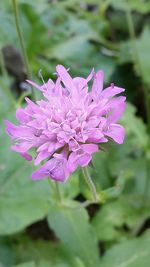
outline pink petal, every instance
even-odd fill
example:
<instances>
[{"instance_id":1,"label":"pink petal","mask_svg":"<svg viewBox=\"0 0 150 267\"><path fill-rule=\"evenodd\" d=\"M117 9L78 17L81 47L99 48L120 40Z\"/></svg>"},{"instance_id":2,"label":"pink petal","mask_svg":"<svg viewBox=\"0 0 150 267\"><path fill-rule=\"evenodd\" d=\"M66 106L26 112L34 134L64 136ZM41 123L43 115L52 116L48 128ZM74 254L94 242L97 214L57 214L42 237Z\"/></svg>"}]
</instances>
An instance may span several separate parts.
<instances>
[{"instance_id":1,"label":"pink petal","mask_svg":"<svg viewBox=\"0 0 150 267\"><path fill-rule=\"evenodd\" d=\"M80 89L83 89L93 77L94 73L94 69L92 69L91 73L89 75L86 79L81 77L75 77L73 80L74 84Z\"/></svg>"},{"instance_id":2,"label":"pink petal","mask_svg":"<svg viewBox=\"0 0 150 267\"><path fill-rule=\"evenodd\" d=\"M91 143L95 142L98 143L102 138L104 135L102 132L102 130L98 128L94 129L93 129L89 131L88 137L87 141L89 142L93 142Z\"/></svg>"},{"instance_id":3,"label":"pink petal","mask_svg":"<svg viewBox=\"0 0 150 267\"><path fill-rule=\"evenodd\" d=\"M50 176L53 180L61 182L64 182L69 178L70 174L70 173L67 167L67 161L58 161L56 162L56 166L55 168L51 170Z\"/></svg>"},{"instance_id":4,"label":"pink petal","mask_svg":"<svg viewBox=\"0 0 150 267\"><path fill-rule=\"evenodd\" d=\"M94 144L82 144L81 147L85 153L87 153L91 155L93 153L97 152L98 150L98 145Z\"/></svg>"},{"instance_id":5,"label":"pink petal","mask_svg":"<svg viewBox=\"0 0 150 267\"><path fill-rule=\"evenodd\" d=\"M41 86L38 85L34 82L30 80L27 80L25 81L34 87L41 91L43 91L41 87Z\"/></svg>"},{"instance_id":6,"label":"pink petal","mask_svg":"<svg viewBox=\"0 0 150 267\"><path fill-rule=\"evenodd\" d=\"M105 134L110 137L116 142L119 144L122 144L124 141L125 134L125 130L124 127L119 124L111 124L109 128L109 129Z\"/></svg>"},{"instance_id":7,"label":"pink petal","mask_svg":"<svg viewBox=\"0 0 150 267\"><path fill-rule=\"evenodd\" d=\"M54 89L55 85L53 81L51 80L53 79L49 79L46 83L41 86L41 89L43 92L47 90L48 91L52 91L50 90Z\"/></svg>"},{"instance_id":8,"label":"pink petal","mask_svg":"<svg viewBox=\"0 0 150 267\"><path fill-rule=\"evenodd\" d=\"M49 177L54 180L58 181L63 182L67 180L70 174L66 166L67 165L67 161L65 160L60 160L56 158L53 158L48 161L41 167L37 170L32 173L32 179L37 180L41 179L45 177Z\"/></svg>"},{"instance_id":9,"label":"pink petal","mask_svg":"<svg viewBox=\"0 0 150 267\"><path fill-rule=\"evenodd\" d=\"M26 114L25 110L21 108L18 108L16 111L16 119L21 123L26 123L30 121L31 117L30 116Z\"/></svg>"},{"instance_id":10,"label":"pink petal","mask_svg":"<svg viewBox=\"0 0 150 267\"><path fill-rule=\"evenodd\" d=\"M7 120L4 121L4 122L6 126L6 130L8 134L9 135L13 138L11 139L18 138L27 139L32 136L33 136L33 130L29 128L26 126L17 126Z\"/></svg>"},{"instance_id":11,"label":"pink petal","mask_svg":"<svg viewBox=\"0 0 150 267\"><path fill-rule=\"evenodd\" d=\"M26 153L20 153L20 155L28 161L32 161L32 156L30 154Z\"/></svg>"},{"instance_id":12,"label":"pink petal","mask_svg":"<svg viewBox=\"0 0 150 267\"><path fill-rule=\"evenodd\" d=\"M88 165L88 164L91 160L92 159L91 154L97 151L98 151L98 146L94 144L84 144L79 147L81 147L78 151L74 152L71 153L68 159L68 161L67 166L69 170L71 173L75 171L75 170L78 166L79 165L83 167L84 166Z\"/></svg>"},{"instance_id":13,"label":"pink petal","mask_svg":"<svg viewBox=\"0 0 150 267\"><path fill-rule=\"evenodd\" d=\"M40 162L49 157L53 154L47 151L42 151L40 152L39 153L36 158L34 162L35 162L35 165L38 165Z\"/></svg>"},{"instance_id":14,"label":"pink petal","mask_svg":"<svg viewBox=\"0 0 150 267\"><path fill-rule=\"evenodd\" d=\"M103 88L103 85L104 75L103 71L99 70L95 75L93 84L92 89L92 96L94 97L95 101L96 99L100 94Z\"/></svg>"},{"instance_id":15,"label":"pink petal","mask_svg":"<svg viewBox=\"0 0 150 267\"><path fill-rule=\"evenodd\" d=\"M14 145L11 146L11 148L12 150L20 153L24 153L28 151L28 150L32 148L33 144L31 143L26 142L22 142L22 143Z\"/></svg>"},{"instance_id":16,"label":"pink petal","mask_svg":"<svg viewBox=\"0 0 150 267\"><path fill-rule=\"evenodd\" d=\"M109 124L110 123L115 123L120 119L122 115L125 110L126 106L126 103L124 102L120 103L119 103L108 117L107 123Z\"/></svg>"},{"instance_id":17,"label":"pink petal","mask_svg":"<svg viewBox=\"0 0 150 267\"><path fill-rule=\"evenodd\" d=\"M80 77L76 77L74 78L73 79L74 85L81 90L82 89L86 86L84 85L87 85L87 82L85 78Z\"/></svg>"},{"instance_id":18,"label":"pink petal","mask_svg":"<svg viewBox=\"0 0 150 267\"><path fill-rule=\"evenodd\" d=\"M47 83L46 81L46 83L42 85L38 85L34 82L30 80L26 80L29 84L41 91L44 92L47 90L49 90L49 91L53 89L55 85L53 81L51 80L53 79L49 79Z\"/></svg>"},{"instance_id":19,"label":"pink petal","mask_svg":"<svg viewBox=\"0 0 150 267\"><path fill-rule=\"evenodd\" d=\"M41 111L39 107L32 101L27 97L25 97L25 99L28 105L28 107L30 110L31 111L34 113L38 113L37 114L40 112L41 114Z\"/></svg>"},{"instance_id":20,"label":"pink petal","mask_svg":"<svg viewBox=\"0 0 150 267\"><path fill-rule=\"evenodd\" d=\"M57 72L59 77L60 77L64 84L67 88L70 92L72 90L70 89L74 88L74 85L73 80L64 66L60 65L58 65L56 66L56 70Z\"/></svg>"},{"instance_id":21,"label":"pink petal","mask_svg":"<svg viewBox=\"0 0 150 267\"><path fill-rule=\"evenodd\" d=\"M78 155L74 152L72 152L69 157L68 159L67 166L67 167L70 172L71 173L72 173L77 169L78 165Z\"/></svg>"},{"instance_id":22,"label":"pink petal","mask_svg":"<svg viewBox=\"0 0 150 267\"><path fill-rule=\"evenodd\" d=\"M115 86L111 86L102 91L101 96L103 98L107 98L112 97L126 90L123 88L122 88Z\"/></svg>"},{"instance_id":23,"label":"pink petal","mask_svg":"<svg viewBox=\"0 0 150 267\"><path fill-rule=\"evenodd\" d=\"M59 96L59 97L62 96L63 88L61 84L61 80L59 76L56 81L55 90L55 94Z\"/></svg>"},{"instance_id":24,"label":"pink petal","mask_svg":"<svg viewBox=\"0 0 150 267\"><path fill-rule=\"evenodd\" d=\"M15 134L16 128L17 126L13 124L9 121L8 120L4 120L4 122L6 126L6 130L7 134L13 138L14 136L14 132Z\"/></svg>"},{"instance_id":25,"label":"pink petal","mask_svg":"<svg viewBox=\"0 0 150 267\"><path fill-rule=\"evenodd\" d=\"M32 173L32 179L37 180L47 177L51 176L50 175L50 172L52 168L53 168L55 163L55 159L52 159L48 161L42 166L37 170Z\"/></svg>"},{"instance_id":26,"label":"pink petal","mask_svg":"<svg viewBox=\"0 0 150 267\"><path fill-rule=\"evenodd\" d=\"M79 157L78 162L81 167L87 166L92 159L91 155L89 154L84 154L83 156Z\"/></svg>"}]
</instances>

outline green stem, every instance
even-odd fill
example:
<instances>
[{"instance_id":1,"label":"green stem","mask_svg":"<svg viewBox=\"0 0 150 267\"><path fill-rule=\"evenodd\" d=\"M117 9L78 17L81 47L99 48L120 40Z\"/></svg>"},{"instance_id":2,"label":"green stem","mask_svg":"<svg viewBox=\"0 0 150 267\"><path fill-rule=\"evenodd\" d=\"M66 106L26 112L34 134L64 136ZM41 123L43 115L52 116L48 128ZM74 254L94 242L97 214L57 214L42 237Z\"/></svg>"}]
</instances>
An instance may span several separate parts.
<instances>
[{"instance_id":1,"label":"green stem","mask_svg":"<svg viewBox=\"0 0 150 267\"><path fill-rule=\"evenodd\" d=\"M17 108L21 106L24 99L26 97L30 95L30 93L25 91L26 92L23 92L17 101L16 105L16 109Z\"/></svg>"},{"instance_id":2,"label":"green stem","mask_svg":"<svg viewBox=\"0 0 150 267\"><path fill-rule=\"evenodd\" d=\"M8 76L7 69L6 70L3 56L2 49L0 49L0 61L1 71L3 76L6 77Z\"/></svg>"},{"instance_id":3,"label":"green stem","mask_svg":"<svg viewBox=\"0 0 150 267\"><path fill-rule=\"evenodd\" d=\"M83 167L82 169L83 175L88 186L92 194L94 203L98 203L98 198L95 186L92 180L88 170L88 167Z\"/></svg>"},{"instance_id":4,"label":"green stem","mask_svg":"<svg viewBox=\"0 0 150 267\"><path fill-rule=\"evenodd\" d=\"M58 200L61 204L62 200L62 199L60 190L58 182L55 182L55 189Z\"/></svg>"},{"instance_id":5,"label":"green stem","mask_svg":"<svg viewBox=\"0 0 150 267\"><path fill-rule=\"evenodd\" d=\"M133 59L137 65L139 69L143 81L144 97L146 110L147 122L147 128L149 141L148 142L148 149L150 149L150 94L148 86L143 79L143 70L141 65L137 47L135 30L131 12L130 7L128 2L127 10L126 14L129 31L130 37L132 41L133 49L133 54L134 58ZM149 178L150 180L149 173L149 165L150 163L148 158L146 158L146 169L147 177L146 177L144 193L143 197L142 206L144 206L146 201L149 187Z\"/></svg>"},{"instance_id":6,"label":"green stem","mask_svg":"<svg viewBox=\"0 0 150 267\"><path fill-rule=\"evenodd\" d=\"M62 198L59 186L58 182L54 181L50 178L48 176L48 180L50 187L51 187L54 194L54 197L55 195L59 203L62 203Z\"/></svg>"},{"instance_id":7,"label":"green stem","mask_svg":"<svg viewBox=\"0 0 150 267\"><path fill-rule=\"evenodd\" d=\"M13 10L15 21L18 37L20 44L21 49L22 51L24 62L26 68L27 74L29 79L31 79L32 76L29 63L27 53L26 51L24 38L22 33L20 25L19 14L18 9L17 2L16 0L12 0ZM33 98L35 98L35 96L33 88L31 86L31 90Z\"/></svg>"},{"instance_id":8,"label":"green stem","mask_svg":"<svg viewBox=\"0 0 150 267\"><path fill-rule=\"evenodd\" d=\"M140 61L137 47L136 40L136 36L135 32L134 25L130 8L129 4L128 2L126 15L128 26L129 32L132 43L133 49L133 59L135 63L138 67L140 72L141 77L143 78L143 70ZM145 102L146 112L148 127L148 133L150 137L150 96L149 89L147 83L146 85L144 80L143 82L144 96Z\"/></svg>"},{"instance_id":9,"label":"green stem","mask_svg":"<svg viewBox=\"0 0 150 267\"><path fill-rule=\"evenodd\" d=\"M150 161L147 157L146 159L146 163L145 161L146 167L146 174L147 174L145 179L145 183L143 195L141 206L141 208L143 208L147 202L148 195L149 189L150 178L149 174L150 172Z\"/></svg>"}]
</instances>

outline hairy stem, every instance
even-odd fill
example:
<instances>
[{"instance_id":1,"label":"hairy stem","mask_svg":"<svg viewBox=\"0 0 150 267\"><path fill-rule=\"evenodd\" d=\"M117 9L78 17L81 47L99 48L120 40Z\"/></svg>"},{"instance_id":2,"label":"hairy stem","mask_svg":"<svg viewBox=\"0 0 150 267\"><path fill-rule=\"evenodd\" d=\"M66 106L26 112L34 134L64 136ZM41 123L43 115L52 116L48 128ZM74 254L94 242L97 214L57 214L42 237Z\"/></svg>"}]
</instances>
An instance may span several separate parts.
<instances>
[{"instance_id":1,"label":"hairy stem","mask_svg":"<svg viewBox=\"0 0 150 267\"><path fill-rule=\"evenodd\" d=\"M54 181L49 177L48 176L48 181L51 188L52 186L52 190L57 199L59 203L62 203L62 198L59 186L59 183L55 181Z\"/></svg>"},{"instance_id":2,"label":"hairy stem","mask_svg":"<svg viewBox=\"0 0 150 267\"><path fill-rule=\"evenodd\" d=\"M55 189L58 200L61 204L62 201L62 198L59 186L59 183L57 182L55 182Z\"/></svg>"},{"instance_id":3,"label":"hairy stem","mask_svg":"<svg viewBox=\"0 0 150 267\"><path fill-rule=\"evenodd\" d=\"M25 66L26 68L27 74L29 79L31 79L32 76L29 63L27 53L26 51L24 38L21 30L20 23L19 14L18 9L17 2L16 0L12 0L13 11L15 20L16 28L20 45L22 52L23 57ZM33 88L31 86L31 90L33 98L35 98L35 96Z\"/></svg>"},{"instance_id":4,"label":"hairy stem","mask_svg":"<svg viewBox=\"0 0 150 267\"><path fill-rule=\"evenodd\" d=\"M98 198L95 186L92 180L88 170L88 167L83 167L82 169L83 175L88 186L92 194L93 198L93 202L96 203L98 202Z\"/></svg>"},{"instance_id":5,"label":"hairy stem","mask_svg":"<svg viewBox=\"0 0 150 267\"><path fill-rule=\"evenodd\" d=\"M0 61L1 71L3 76L6 77L8 76L7 69L6 69L3 56L2 49L0 49Z\"/></svg>"},{"instance_id":6,"label":"hairy stem","mask_svg":"<svg viewBox=\"0 0 150 267\"><path fill-rule=\"evenodd\" d=\"M132 42L133 50L133 59L134 61L137 65L139 69L140 73L140 74L143 80L143 70L140 61L137 47L136 40L136 36L135 32L134 25L130 8L129 3L128 5L126 14L128 27L130 36ZM143 82L144 96L146 112L148 128L148 133L150 137L150 94L149 89L147 83L146 85L144 80Z\"/></svg>"},{"instance_id":7,"label":"hairy stem","mask_svg":"<svg viewBox=\"0 0 150 267\"><path fill-rule=\"evenodd\" d=\"M150 92L149 88L150 89L143 79L143 70L140 61L137 47L136 38L136 37L132 15L129 4L128 5L128 6L126 14L129 31L130 37L132 42L133 50L133 54L134 58L133 59L137 65L139 69L142 79L143 83L144 95L145 104L147 120L147 125L148 139L149 137L148 144L148 151L150 148ZM145 204L147 197L149 186L149 182L150 178L149 175L150 171L149 164L150 166L150 161L148 157L146 159L146 169L147 177L146 177L144 193L143 197L142 206L145 205Z\"/></svg>"}]
</instances>

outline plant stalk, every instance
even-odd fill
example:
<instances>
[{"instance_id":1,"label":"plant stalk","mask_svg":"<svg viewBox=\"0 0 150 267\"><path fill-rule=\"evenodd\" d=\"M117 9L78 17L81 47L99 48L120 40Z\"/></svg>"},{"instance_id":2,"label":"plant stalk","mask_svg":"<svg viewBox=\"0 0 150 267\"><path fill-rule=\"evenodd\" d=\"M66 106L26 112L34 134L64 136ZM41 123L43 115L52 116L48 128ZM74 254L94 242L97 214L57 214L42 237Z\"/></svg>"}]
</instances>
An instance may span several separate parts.
<instances>
[{"instance_id":1,"label":"plant stalk","mask_svg":"<svg viewBox=\"0 0 150 267\"><path fill-rule=\"evenodd\" d=\"M1 47L0 50L0 63L2 75L3 76L7 78L8 75L7 70L5 66L4 59Z\"/></svg>"},{"instance_id":2,"label":"plant stalk","mask_svg":"<svg viewBox=\"0 0 150 267\"><path fill-rule=\"evenodd\" d=\"M138 66L142 79L143 81L143 70L140 61L137 47L136 40L136 36L135 32L134 25L130 8L128 3L126 15L127 21L130 37L132 42L133 50L133 59ZM150 94L148 86L145 82L144 80L143 82L144 96L146 112L147 120L148 128L147 126L149 137L150 135Z\"/></svg>"},{"instance_id":3,"label":"plant stalk","mask_svg":"<svg viewBox=\"0 0 150 267\"><path fill-rule=\"evenodd\" d=\"M133 53L134 58L133 59L137 65L139 69L142 79L143 83L144 95L145 104L147 120L147 124L148 142L148 151L150 148L150 91L148 86L145 82L143 78L143 70L140 61L138 50L137 48L136 37L133 20L131 10L129 5L128 3L126 15L128 26L130 36L132 43L134 54ZM150 177L149 175L150 171L149 164L150 166L150 161L147 157L146 160L146 171L147 175L145 183L144 195L143 196L142 207L144 206L147 198L149 187ZM147 151L146 152L147 154Z\"/></svg>"},{"instance_id":4,"label":"plant stalk","mask_svg":"<svg viewBox=\"0 0 150 267\"><path fill-rule=\"evenodd\" d=\"M17 2L16 0L12 0L13 11L15 20L16 28L17 32L20 45L24 61L25 66L26 68L27 74L29 79L32 79L32 76L29 63L28 56L26 51L24 38L22 32L20 25L19 13L18 9ZM34 99L35 99L35 94L33 89L31 86L31 92Z\"/></svg>"},{"instance_id":5,"label":"plant stalk","mask_svg":"<svg viewBox=\"0 0 150 267\"><path fill-rule=\"evenodd\" d=\"M84 178L91 192L93 197L93 201L94 203L98 203L98 198L95 186L93 182L89 173L88 167L83 167L82 170Z\"/></svg>"},{"instance_id":6,"label":"plant stalk","mask_svg":"<svg viewBox=\"0 0 150 267\"><path fill-rule=\"evenodd\" d=\"M62 198L59 185L58 182L55 181L55 189L58 200L61 204L62 201Z\"/></svg>"}]
</instances>

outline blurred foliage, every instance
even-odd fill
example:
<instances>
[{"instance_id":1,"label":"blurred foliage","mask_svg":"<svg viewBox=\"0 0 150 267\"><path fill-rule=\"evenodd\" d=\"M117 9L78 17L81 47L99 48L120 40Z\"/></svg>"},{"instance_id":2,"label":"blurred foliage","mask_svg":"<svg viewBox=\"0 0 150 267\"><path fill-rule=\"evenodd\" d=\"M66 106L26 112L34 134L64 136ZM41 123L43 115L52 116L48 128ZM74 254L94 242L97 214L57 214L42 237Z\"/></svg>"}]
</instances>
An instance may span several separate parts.
<instances>
[{"instance_id":1,"label":"blurred foliage","mask_svg":"<svg viewBox=\"0 0 150 267\"><path fill-rule=\"evenodd\" d=\"M109 250L103 258L101 263L100 266L105 267L109 266L116 267L122 266L131 267L129 266L135 267L148 266L149 264L150 250L149 246L150 240L150 233L148 232L141 238L137 239L137 238L130 241L124 242L123 244L114 246L113 248Z\"/></svg>"},{"instance_id":2,"label":"blurred foliage","mask_svg":"<svg viewBox=\"0 0 150 267\"><path fill-rule=\"evenodd\" d=\"M126 130L126 139L123 145L110 144L94 155L90 170L94 182L101 201L101 205L90 205L87 209L82 202L86 198L91 199L91 194L88 189L79 170L72 175L67 183L60 186L63 203L58 205L54 182L44 180L37 182L31 181L30 177L33 167L31 163L26 162L16 154L10 150L10 143L4 129L3 120L5 118L14 120L15 108L23 104L24 95L30 94L29 88L23 84L19 76L19 63L10 52L9 62L5 62L2 49L8 45L16 48L19 54L20 49L14 22L12 11L11 1L0 1L0 47L1 51L0 58L0 119L1 123L0 132L0 145L1 149L0 166L0 267L90 267L124 267L148 267L150 260L150 234L147 229L150 225L150 188L149 183L150 171L148 175L150 155L149 136L147 132L146 115L144 96L144 88L150 88L150 55L149 51L150 35L149 19L150 7L150 1L134 0L83 0L41 1L17 0L24 39L34 79L41 83L37 74L41 68L45 81L49 77L56 78L53 74L56 63L61 63L70 68L73 75L88 75L92 67L104 70L106 85L113 81L119 86L125 87L128 102L126 111L121 121ZM44 235L38 233L36 237L28 230L31 226L40 231L36 223L45 219L50 229L44 229ZM131 27L129 19L131 13L135 31L135 37L131 33ZM18 73L9 72L14 68Z\"/></svg>"}]
</instances>

